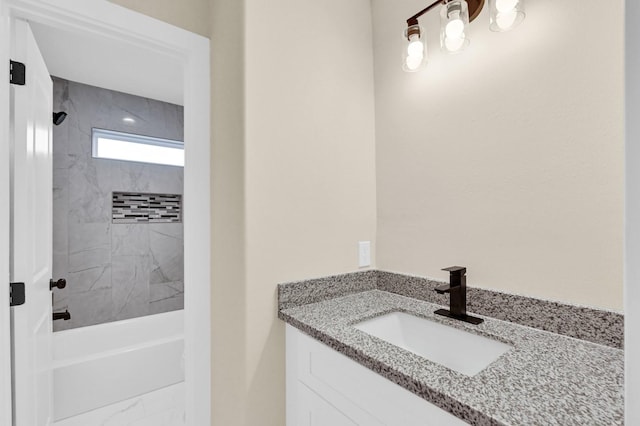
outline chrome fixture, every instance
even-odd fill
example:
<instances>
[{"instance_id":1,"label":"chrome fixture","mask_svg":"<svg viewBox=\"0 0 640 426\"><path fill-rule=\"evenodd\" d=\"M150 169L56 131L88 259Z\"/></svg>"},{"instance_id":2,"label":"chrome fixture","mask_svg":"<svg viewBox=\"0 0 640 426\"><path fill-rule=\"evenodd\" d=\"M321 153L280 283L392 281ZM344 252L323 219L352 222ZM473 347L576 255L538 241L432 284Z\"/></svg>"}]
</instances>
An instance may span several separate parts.
<instances>
[{"instance_id":1,"label":"chrome fixture","mask_svg":"<svg viewBox=\"0 0 640 426\"><path fill-rule=\"evenodd\" d=\"M485 4L485 0L438 0L406 20L407 28L403 34L407 42L403 54L403 69L408 72L416 72L427 64L427 47L424 29L419 24L417 19L437 6L442 5L440 13L441 18L440 41L442 50L448 53L458 53L465 49L470 43L468 31L468 25L477 18ZM498 32L508 31L516 27L523 21L525 16L524 5L524 0L489 0L490 16L490 30Z\"/></svg>"}]
</instances>

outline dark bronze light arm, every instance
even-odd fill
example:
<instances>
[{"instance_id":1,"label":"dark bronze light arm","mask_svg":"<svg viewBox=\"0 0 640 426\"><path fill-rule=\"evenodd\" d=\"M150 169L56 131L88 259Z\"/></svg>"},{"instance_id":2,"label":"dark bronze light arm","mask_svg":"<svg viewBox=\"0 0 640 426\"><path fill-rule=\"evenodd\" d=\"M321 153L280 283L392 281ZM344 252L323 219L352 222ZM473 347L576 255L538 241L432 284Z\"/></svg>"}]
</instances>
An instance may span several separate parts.
<instances>
[{"instance_id":1,"label":"dark bronze light arm","mask_svg":"<svg viewBox=\"0 0 640 426\"><path fill-rule=\"evenodd\" d=\"M445 1L443 0L438 0L422 10L411 17L406 21L408 26L418 25L418 18L419 18L426 13L438 5L443 3Z\"/></svg>"}]
</instances>

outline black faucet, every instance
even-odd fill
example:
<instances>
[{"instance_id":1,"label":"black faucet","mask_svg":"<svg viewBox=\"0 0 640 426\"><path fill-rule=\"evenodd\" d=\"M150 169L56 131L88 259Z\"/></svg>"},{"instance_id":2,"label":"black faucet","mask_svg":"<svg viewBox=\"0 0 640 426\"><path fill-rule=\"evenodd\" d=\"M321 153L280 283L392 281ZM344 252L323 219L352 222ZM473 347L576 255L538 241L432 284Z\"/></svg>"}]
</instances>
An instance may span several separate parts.
<instances>
[{"instance_id":1,"label":"black faucet","mask_svg":"<svg viewBox=\"0 0 640 426\"><path fill-rule=\"evenodd\" d=\"M466 267L454 266L442 270L450 272L450 283L436 287L435 290L438 294L450 293L450 310L442 309L437 310L433 313L473 324L479 324L483 322L483 319L467 315L466 310Z\"/></svg>"}]
</instances>

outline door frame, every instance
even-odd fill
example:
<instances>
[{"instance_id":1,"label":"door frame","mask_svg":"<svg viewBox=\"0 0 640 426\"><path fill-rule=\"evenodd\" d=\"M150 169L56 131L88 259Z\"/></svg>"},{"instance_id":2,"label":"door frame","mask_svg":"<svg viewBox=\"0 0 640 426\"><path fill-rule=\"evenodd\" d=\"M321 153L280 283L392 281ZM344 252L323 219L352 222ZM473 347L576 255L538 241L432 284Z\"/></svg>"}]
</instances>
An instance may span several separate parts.
<instances>
[{"instance_id":1,"label":"door frame","mask_svg":"<svg viewBox=\"0 0 640 426\"><path fill-rule=\"evenodd\" d=\"M10 18L20 18L63 29L72 28L76 31L108 38L116 42L136 45L170 57L183 67L185 163L184 176L184 227L185 311L185 372L187 425L192 426L211 424L211 380L210 291L211 273L210 269L211 239L203 236L211 236L210 175L210 43L206 38L102 0L0 0L0 63L8 64L10 43ZM8 67L4 65L0 69L0 100L0 129L0 275L8 283L9 271L9 210L8 163L9 95ZM11 424L11 394L6 377L10 377L10 341L8 293L0 290L0 424Z\"/></svg>"},{"instance_id":2,"label":"door frame","mask_svg":"<svg viewBox=\"0 0 640 426\"><path fill-rule=\"evenodd\" d=\"M0 84L0 98L7 102L0 102L0 281L2 286L8 285L10 274L10 260L9 249L10 239L9 204L10 196L9 161L10 155L9 142L9 109L10 89L8 84ZM0 425L12 425L11 373L11 341L9 297L8 291L0 291ZM8 10L5 4L0 0L0 63L7 64L9 60L10 48L9 36L10 32ZM0 81L8 82L9 74L7 67L3 65L0 69Z\"/></svg>"}]
</instances>

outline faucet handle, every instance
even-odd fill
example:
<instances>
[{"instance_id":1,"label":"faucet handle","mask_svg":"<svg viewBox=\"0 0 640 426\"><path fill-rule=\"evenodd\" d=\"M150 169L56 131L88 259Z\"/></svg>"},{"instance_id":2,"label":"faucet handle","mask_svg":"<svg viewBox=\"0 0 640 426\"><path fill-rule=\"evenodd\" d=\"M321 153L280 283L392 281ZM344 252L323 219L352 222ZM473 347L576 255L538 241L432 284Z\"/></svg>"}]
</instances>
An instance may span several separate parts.
<instances>
[{"instance_id":1,"label":"faucet handle","mask_svg":"<svg viewBox=\"0 0 640 426\"><path fill-rule=\"evenodd\" d=\"M444 284L439 286L436 286L434 290L439 294L451 293L451 285L449 284Z\"/></svg>"},{"instance_id":2,"label":"faucet handle","mask_svg":"<svg viewBox=\"0 0 640 426\"><path fill-rule=\"evenodd\" d=\"M466 272L466 267L458 266L453 266L446 268L445 268L441 270L450 272L451 275L464 275Z\"/></svg>"}]
</instances>

